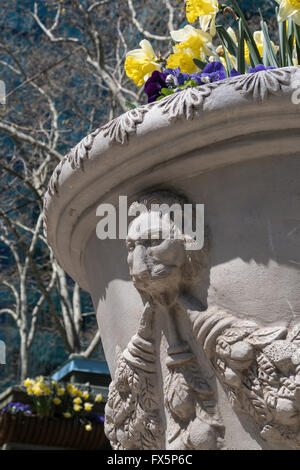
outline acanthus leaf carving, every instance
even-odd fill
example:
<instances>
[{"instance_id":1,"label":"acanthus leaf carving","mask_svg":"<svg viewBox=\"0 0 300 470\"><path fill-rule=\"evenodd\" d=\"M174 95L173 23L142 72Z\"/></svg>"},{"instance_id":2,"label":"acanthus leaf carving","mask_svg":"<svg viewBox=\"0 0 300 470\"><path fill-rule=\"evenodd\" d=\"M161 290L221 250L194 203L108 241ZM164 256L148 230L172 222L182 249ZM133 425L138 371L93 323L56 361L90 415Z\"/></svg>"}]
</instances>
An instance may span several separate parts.
<instances>
[{"instance_id":1,"label":"acanthus leaf carving","mask_svg":"<svg viewBox=\"0 0 300 470\"><path fill-rule=\"evenodd\" d=\"M196 111L202 110L204 105L206 97L209 97L212 91L216 86L217 86L217 82L196 87L187 89L169 96L158 102L157 106L162 108L163 115L167 115L169 122L176 119L183 118L189 120L193 119Z\"/></svg>"},{"instance_id":2,"label":"acanthus leaf carving","mask_svg":"<svg viewBox=\"0 0 300 470\"><path fill-rule=\"evenodd\" d=\"M250 73L238 78L235 84L235 89L239 91L243 94L247 96L252 96L255 101L263 101L270 95L279 95L283 86L289 86L291 79L291 71L284 69L273 69L269 70L264 70L254 73Z\"/></svg>"},{"instance_id":3,"label":"acanthus leaf carving","mask_svg":"<svg viewBox=\"0 0 300 470\"><path fill-rule=\"evenodd\" d=\"M128 143L129 135L136 133L137 126L143 122L144 116L150 109L151 105L147 105L136 108L121 115L102 127L101 131L104 137L109 137L109 144L115 143L124 144Z\"/></svg>"}]
</instances>

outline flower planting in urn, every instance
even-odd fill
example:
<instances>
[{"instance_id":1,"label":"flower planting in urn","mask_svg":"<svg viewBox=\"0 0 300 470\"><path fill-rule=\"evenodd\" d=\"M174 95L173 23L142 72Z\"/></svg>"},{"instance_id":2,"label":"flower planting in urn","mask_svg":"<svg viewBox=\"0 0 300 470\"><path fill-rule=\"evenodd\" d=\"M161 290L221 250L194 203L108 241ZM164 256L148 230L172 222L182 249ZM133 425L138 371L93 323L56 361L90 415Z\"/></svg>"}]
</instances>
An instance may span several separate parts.
<instances>
[{"instance_id":1,"label":"flower planting in urn","mask_svg":"<svg viewBox=\"0 0 300 470\"><path fill-rule=\"evenodd\" d=\"M113 448L119 450L179 449L188 450L255 449L300 449L300 253L299 223L300 129L299 112L300 4L286 0L277 2L278 45L271 40L266 22L261 18L261 30L252 32L236 0L220 3L214 0L186 0L186 16L189 24L172 33L173 49L167 58L155 52L147 39L142 40L139 49L128 52L125 62L125 73L147 94L148 104L138 107L131 103L130 110L91 133L69 152L53 173L44 202L45 225L48 241L62 267L92 295L105 352L112 376L106 408L105 431ZM217 22L222 14L237 26L226 29ZM175 213L186 214L187 207L192 207L189 217L181 224Z\"/></svg>"}]
</instances>

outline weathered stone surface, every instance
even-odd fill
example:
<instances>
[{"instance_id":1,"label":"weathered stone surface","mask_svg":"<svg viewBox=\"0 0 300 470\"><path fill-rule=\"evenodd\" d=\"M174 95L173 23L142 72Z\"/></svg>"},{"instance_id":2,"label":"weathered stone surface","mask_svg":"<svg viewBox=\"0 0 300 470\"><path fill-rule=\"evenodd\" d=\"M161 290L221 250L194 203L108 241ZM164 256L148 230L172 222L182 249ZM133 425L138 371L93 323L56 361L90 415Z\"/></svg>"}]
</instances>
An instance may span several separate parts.
<instances>
[{"instance_id":1,"label":"weathered stone surface","mask_svg":"<svg viewBox=\"0 0 300 470\"><path fill-rule=\"evenodd\" d=\"M227 80L184 91L127 113L89 135L69 153L54 172L45 201L45 215L48 241L61 265L92 295L108 363L113 376L107 408L106 432L115 448L120 449L300 449L300 367L299 362L300 332L300 273L299 182L300 170L299 147L299 104L294 104L295 84L299 79L299 67L290 67ZM127 195L130 203L144 202L149 209L152 201L205 204L205 245L201 251L185 251L188 238L184 232L181 239L159 240L145 245L135 232L138 216L131 226L126 245L124 240L99 240L96 236L96 208L101 203L111 203L117 208L119 195Z\"/></svg>"}]
</instances>

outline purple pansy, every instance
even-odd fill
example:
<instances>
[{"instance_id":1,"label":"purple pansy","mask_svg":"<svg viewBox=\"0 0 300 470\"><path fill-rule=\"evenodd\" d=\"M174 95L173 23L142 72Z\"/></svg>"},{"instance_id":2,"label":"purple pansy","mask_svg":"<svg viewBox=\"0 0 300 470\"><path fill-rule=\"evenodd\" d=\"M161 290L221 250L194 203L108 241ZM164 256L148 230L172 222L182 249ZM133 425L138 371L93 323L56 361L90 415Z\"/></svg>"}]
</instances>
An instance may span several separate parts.
<instances>
[{"instance_id":1,"label":"purple pansy","mask_svg":"<svg viewBox=\"0 0 300 470\"><path fill-rule=\"evenodd\" d=\"M181 73L180 68L180 67L175 68L177 69L165 69L165 73L168 75L171 75L173 78L173 82L175 86L179 86L184 85L185 81L186 81L190 79L190 75L186 73Z\"/></svg>"},{"instance_id":2,"label":"purple pansy","mask_svg":"<svg viewBox=\"0 0 300 470\"><path fill-rule=\"evenodd\" d=\"M154 71L149 79L146 81L144 90L145 92L148 96L148 103L150 103L156 100L160 95L161 89L163 88L167 88L166 80L167 74L158 71Z\"/></svg>"},{"instance_id":3,"label":"purple pansy","mask_svg":"<svg viewBox=\"0 0 300 470\"><path fill-rule=\"evenodd\" d=\"M276 67L269 66L265 66L261 64L259 64L254 67L255 68L250 67L248 71L248 73L254 73L265 70L273 69Z\"/></svg>"},{"instance_id":4,"label":"purple pansy","mask_svg":"<svg viewBox=\"0 0 300 470\"><path fill-rule=\"evenodd\" d=\"M229 76L231 77L240 76L241 74L234 68L232 68Z\"/></svg>"},{"instance_id":5,"label":"purple pansy","mask_svg":"<svg viewBox=\"0 0 300 470\"><path fill-rule=\"evenodd\" d=\"M201 78L208 77L210 82L215 82L220 80L224 80L227 76L223 65L221 62L215 61L216 62L211 62L206 65L201 74Z\"/></svg>"},{"instance_id":6,"label":"purple pansy","mask_svg":"<svg viewBox=\"0 0 300 470\"><path fill-rule=\"evenodd\" d=\"M11 402L1 411L4 412L9 412L14 413L21 412L27 414L31 414L30 404L25 404L18 402Z\"/></svg>"},{"instance_id":7,"label":"purple pansy","mask_svg":"<svg viewBox=\"0 0 300 470\"><path fill-rule=\"evenodd\" d=\"M88 419L93 422L99 422L104 423L105 420L105 416L100 414L95 414L91 413L86 416L87 418Z\"/></svg>"}]
</instances>

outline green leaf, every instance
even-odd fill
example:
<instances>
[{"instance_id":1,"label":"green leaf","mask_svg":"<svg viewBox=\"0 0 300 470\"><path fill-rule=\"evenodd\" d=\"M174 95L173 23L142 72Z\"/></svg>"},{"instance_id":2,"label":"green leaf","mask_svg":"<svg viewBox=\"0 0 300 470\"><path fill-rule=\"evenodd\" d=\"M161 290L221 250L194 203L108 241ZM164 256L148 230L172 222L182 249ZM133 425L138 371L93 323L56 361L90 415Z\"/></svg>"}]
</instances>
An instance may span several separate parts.
<instances>
[{"instance_id":1,"label":"green leaf","mask_svg":"<svg viewBox=\"0 0 300 470\"><path fill-rule=\"evenodd\" d=\"M231 5L232 4L233 8L236 12L240 18L239 23L240 21L243 25L244 33L247 44L248 44L250 56L253 62L253 65L257 65L262 63L262 60L256 44L251 31L242 11L239 6L237 0L230 0Z\"/></svg>"},{"instance_id":2,"label":"green leaf","mask_svg":"<svg viewBox=\"0 0 300 470\"><path fill-rule=\"evenodd\" d=\"M296 43L296 53L298 61L298 64L300 64L300 27L295 23L294 22L294 27Z\"/></svg>"},{"instance_id":3,"label":"green leaf","mask_svg":"<svg viewBox=\"0 0 300 470\"><path fill-rule=\"evenodd\" d=\"M287 64L287 42L286 25L286 21L282 22L278 22L279 34L279 44L280 52L279 50L280 58L280 66L284 68ZM278 12L278 7L277 10Z\"/></svg>"},{"instance_id":4,"label":"green leaf","mask_svg":"<svg viewBox=\"0 0 300 470\"><path fill-rule=\"evenodd\" d=\"M219 37L222 43L223 47L227 49L229 53L235 57L237 57L237 46L231 37L223 26L217 25L216 28Z\"/></svg>"},{"instance_id":5,"label":"green leaf","mask_svg":"<svg viewBox=\"0 0 300 470\"><path fill-rule=\"evenodd\" d=\"M195 59L194 57L193 61L197 67L198 67L202 70L204 69L207 64L203 62L198 59Z\"/></svg>"},{"instance_id":6,"label":"green leaf","mask_svg":"<svg viewBox=\"0 0 300 470\"><path fill-rule=\"evenodd\" d=\"M265 63L266 66L270 65L271 66L277 68L279 65L276 58L272 45L266 23L262 19L261 24L261 28L263 32L264 38L264 47L263 45L265 52L265 59L267 63Z\"/></svg>"},{"instance_id":7,"label":"green leaf","mask_svg":"<svg viewBox=\"0 0 300 470\"><path fill-rule=\"evenodd\" d=\"M167 96L173 94L175 90L172 90L167 88L163 88L161 89L161 93L163 96Z\"/></svg>"},{"instance_id":8,"label":"green leaf","mask_svg":"<svg viewBox=\"0 0 300 470\"><path fill-rule=\"evenodd\" d=\"M133 109L135 109L138 105L137 103L133 103L126 99L125 102L126 107L130 110Z\"/></svg>"},{"instance_id":9,"label":"green leaf","mask_svg":"<svg viewBox=\"0 0 300 470\"><path fill-rule=\"evenodd\" d=\"M238 70L241 74L245 74L245 47L244 49L245 41L245 32L243 23L241 19L239 19L239 24L238 45L238 49L237 64Z\"/></svg>"}]
</instances>

